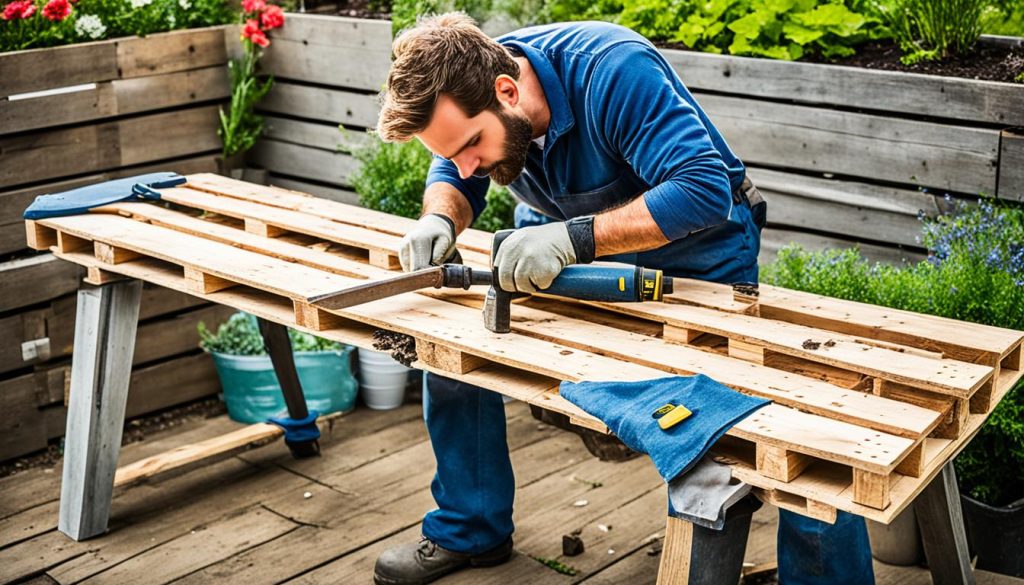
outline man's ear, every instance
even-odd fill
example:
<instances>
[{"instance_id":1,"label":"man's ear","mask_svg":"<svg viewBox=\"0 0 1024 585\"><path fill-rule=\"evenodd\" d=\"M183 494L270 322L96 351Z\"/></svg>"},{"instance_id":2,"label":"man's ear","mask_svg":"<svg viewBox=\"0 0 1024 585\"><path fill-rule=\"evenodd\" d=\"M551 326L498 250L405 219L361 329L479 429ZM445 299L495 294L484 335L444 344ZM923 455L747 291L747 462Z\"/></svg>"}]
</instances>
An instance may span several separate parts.
<instances>
[{"instance_id":1,"label":"man's ear","mask_svg":"<svg viewBox=\"0 0 1024 585\"><path fill-rule=\"evenodd\" d=\"M495 91L499 102L506 104L511 107L516 106L520 98L519 90L517 82L511 77L505 74L500 74L495 81Z\"/></svg>"}]
</instances>

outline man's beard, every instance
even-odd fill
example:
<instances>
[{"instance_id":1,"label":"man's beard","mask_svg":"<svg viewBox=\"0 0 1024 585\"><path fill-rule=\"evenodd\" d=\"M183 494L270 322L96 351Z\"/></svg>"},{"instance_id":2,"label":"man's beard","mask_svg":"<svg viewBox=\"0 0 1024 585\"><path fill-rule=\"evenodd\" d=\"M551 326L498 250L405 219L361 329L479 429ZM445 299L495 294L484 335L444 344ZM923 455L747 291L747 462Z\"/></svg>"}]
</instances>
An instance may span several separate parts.
<instances>
[{"instance_id":1,"label":"man's beard","mask_svg":"<svg viewBox=\"0 0 1024 585\"><path fill-rule=\"evenodd\" d=\"M529 144L532 139L532 127L527 118L499 110L497 114L505 129L506 136L503 149L503 158L489 167L479 169L475 174L480 175L489 175L491 179L500 185L505 186L514 181L522 172L525 166Z\"/></svg>"}]
</instances>

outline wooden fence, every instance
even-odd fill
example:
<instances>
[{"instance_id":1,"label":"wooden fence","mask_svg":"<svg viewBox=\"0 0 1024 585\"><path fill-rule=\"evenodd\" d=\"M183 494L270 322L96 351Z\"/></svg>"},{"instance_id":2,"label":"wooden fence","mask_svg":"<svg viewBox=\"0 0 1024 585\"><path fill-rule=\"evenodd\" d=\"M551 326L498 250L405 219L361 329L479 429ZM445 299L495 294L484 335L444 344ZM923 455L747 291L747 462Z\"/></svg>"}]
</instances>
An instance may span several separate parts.
<instances>
[{"instance_id":1,"label":"wooden fence","mask_svg":"<svg viewBox=\"0 0 1024 585\"><path fill-rule=\"evenodd\" d=\"M219 106L229 95L224 27L213 27L46 49L0 53L0 216L0 370L0 461L47 447L48 440L64 435L65 404L80 268L47 255L28 254L21 214L35 196L119 177L162 170L190 173L215 170L221 143L216 132ZM213 326L231 312L176 292L157 288L147 289L143 303L128 409L132 417L217 393L219 384L210 358L197 350L196 324L202 319Z\"/></svg>"}]
</instances>

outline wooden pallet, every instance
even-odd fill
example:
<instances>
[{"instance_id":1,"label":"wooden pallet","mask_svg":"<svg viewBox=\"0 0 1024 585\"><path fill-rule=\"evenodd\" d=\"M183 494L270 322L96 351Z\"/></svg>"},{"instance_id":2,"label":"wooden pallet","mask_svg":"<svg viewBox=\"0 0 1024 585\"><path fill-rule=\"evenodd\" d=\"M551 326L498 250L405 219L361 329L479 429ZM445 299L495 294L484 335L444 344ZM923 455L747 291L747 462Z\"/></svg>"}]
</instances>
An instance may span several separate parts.
<instances>
[{"instance_id":1,"label":"wooden pallet","mask_svg":"<svg viewBox=\"0 0 1024 585\"><path fill-rule=\"evenodd\" d=\"M290 191L200 174L190 176L188 186L161 192L177 209L139 203L111 205L93 214L27 223L29 244L87 267L91 283L126 276L160 284L344 342L370 347L372 329L383 328L415 337L420 367L451 376L569 415L578 424L605 431L604 425L558 395L557 384L564 380L643 380L675 374L703 373L739 391L775 401L734 427L716 448L719 457L732 464L736 476L761 489L763 497L780 506L830 521L839 508L888 523L974 434L998 401L1021 376L1022 333L765 287L758 300L735 296L730 286L681 279L668 303L623 305L558 301L536 297L513 307L513 334L496 335L481 327L482 290L411 293L333 312L310 305L306 299L394 273L399 238L411 221ZM467 265L486 266L490 235L472 230L458 239Z\"/></svg>"}]
</instances>

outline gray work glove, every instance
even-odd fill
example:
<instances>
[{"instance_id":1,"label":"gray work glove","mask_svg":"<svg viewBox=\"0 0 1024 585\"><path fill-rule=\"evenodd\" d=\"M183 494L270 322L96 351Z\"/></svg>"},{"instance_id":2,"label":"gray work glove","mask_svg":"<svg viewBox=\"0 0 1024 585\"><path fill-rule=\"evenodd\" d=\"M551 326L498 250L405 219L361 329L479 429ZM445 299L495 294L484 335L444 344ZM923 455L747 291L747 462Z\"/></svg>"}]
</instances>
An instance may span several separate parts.
<instances>
[{"instance_id":1,"label":"gray work glove","mask_svg":"<svg viewBox=\"0 0 1024 585\"><path fill-rule=\"evenodd\" d=\"M415 227L406 234L400 242L399 256L400 264L405 272L418 270L433 265L439 265L452 255L455 248L456 238L454 222L448 218L439 214L428 214L420 218Z\"/></svg>"},{"instance_id":2,"label":"gray work glove","mask_svg":"<svg viewBox=\"0 0 1024 585\"><path fill-rule=\"evenodd\" d=\"M589 216L564 222L555 222L518 229L502 242L492 262L498 270L499 285L502 289L512 292L534 292L548 288L565 266L575 263L588 263L594 260L593 216Z\"/></svg>"}]
</instances>

